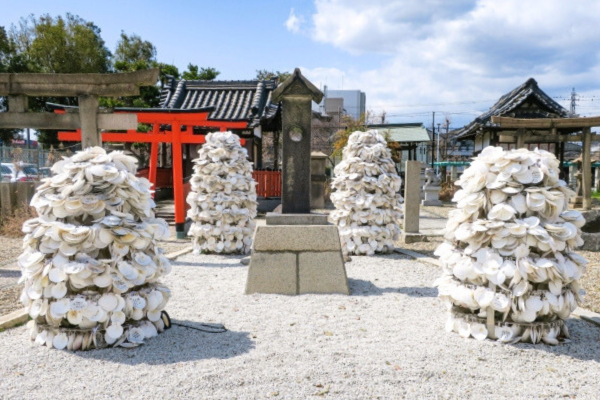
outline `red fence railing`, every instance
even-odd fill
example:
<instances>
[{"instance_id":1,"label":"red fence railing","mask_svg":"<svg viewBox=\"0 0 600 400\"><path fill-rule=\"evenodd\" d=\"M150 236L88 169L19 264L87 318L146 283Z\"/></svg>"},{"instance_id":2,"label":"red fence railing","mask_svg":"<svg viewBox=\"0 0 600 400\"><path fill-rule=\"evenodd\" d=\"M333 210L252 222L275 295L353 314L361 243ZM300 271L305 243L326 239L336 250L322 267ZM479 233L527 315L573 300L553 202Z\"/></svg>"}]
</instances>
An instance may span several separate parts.
<instances>
[{"instance_id":1,"label":"red fence railing","mask_svg":"<svg viewBox=\"0 0 600 400\"><path fill-rule=\"evenodd\" d=\"M281 197L282 185L282 178L281 171L253 171L252 175L254 179L257 183L256 190L258 197Z\"/></svg>"},{"instance_id":2,"label":"red fence railing","mask_svg":"<svg viewBox=\"0 0 600 400\"><path fill-rule=\"evenodd\" d=\"M282 185L282 178L281 171L253 171L252 175L257 184L256 188L257 196L266 198L273 197L281 197ZM157 168L157 179L156 186L153 190L164 188L173 187L172 168ZM136 176L141 177L148 178L148 168L145 168L138 170ZM187 198L188 187L186 192L184 193Z\"/></svg>"}]
</instances>

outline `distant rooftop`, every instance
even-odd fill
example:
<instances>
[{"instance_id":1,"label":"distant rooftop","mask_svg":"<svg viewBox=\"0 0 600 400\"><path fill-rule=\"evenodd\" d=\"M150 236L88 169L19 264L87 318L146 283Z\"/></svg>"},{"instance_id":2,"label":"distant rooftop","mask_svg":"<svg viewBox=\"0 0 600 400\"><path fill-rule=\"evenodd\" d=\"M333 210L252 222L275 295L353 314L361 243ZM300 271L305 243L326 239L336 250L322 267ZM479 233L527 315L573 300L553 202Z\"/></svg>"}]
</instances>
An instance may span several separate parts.
<instances>
[{"instance_id":1,"label":"distant rooftop","mask_svg":"<svg viewBox=\"0 0 600 400\"><path fill-rule=\"evenodd\" d=\"M373 129L378 130L380 134L388 133L391 141L402 143L415 142L429 142L430 138L428 133L422 123L399 123L397 124L373 124L367 125L367 129Z\"/></svg>"},{"instance_id":2,"label":"distant rooftop","mask_svg":"<svg viewBox=\"0 0 600 400\"><path fill-rule=\"evenodd\" d=\"M466 126L457 132L457 139L474 135L482 126L491 126L491 116L502 116L518 118L564 118L571 117L570 112L555 101L538 87L537 83L534 78L529 78L526 82L511 91L503 96L487 111L476 118ZM532 102L536 103L537 107L529 107L528 102Z\"/></svg>"},{"instance_id":3,"label":"distant rooftop","mask_svg":"<svg viewBox=\"0 0 600 400\"><path fill-rule=\"evenodd\" d=\"M242 121L248 121L248 128L253 128L262 125L268 125L272 123L280 109L279 105L271 102L271 93L277 86L277 82L273 80L218 81L186 80L175 80L171 76L161 92L160 107L164 108L185 109L193 109L213 106L214 110L209 115L209 120Z\"/></svg>"}]
</instances>

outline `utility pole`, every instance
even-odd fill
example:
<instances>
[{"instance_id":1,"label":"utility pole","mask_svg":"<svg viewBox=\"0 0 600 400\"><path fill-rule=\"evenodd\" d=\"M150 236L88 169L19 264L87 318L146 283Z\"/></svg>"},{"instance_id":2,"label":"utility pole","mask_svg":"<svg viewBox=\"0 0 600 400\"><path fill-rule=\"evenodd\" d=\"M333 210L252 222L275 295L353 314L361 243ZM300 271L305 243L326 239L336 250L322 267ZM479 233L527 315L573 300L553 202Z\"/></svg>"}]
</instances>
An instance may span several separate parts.
<instances>
[{"instance_id":1,"label":"utility pole","mask_svg":"<svg viewBox=\"0 0 600 400\"><path fill-rule=\"evenodd\" d=\"M440 127L441 123L438 123L438 128L437 147L437 157L436 157L438 164L436 167L436 175L439 175L439 171L440 153Z\"/></svg>"},{"instance_id":2,"label":"utility pole","mask_svg":"<svg viewBox=\"0 0 600 400\"><path fill-rule=\"evenodd\" d=\"M434 144L435 138L435 112L436 111L432 112L432 129L431 148L431 168L435 167L434 166L435 152L434 154L435 148Z\"/></svg>"},{"instance_id":3,"label":"utility pole","mask_svg":"<svg viewBox=\"0 0 600 400\"><path fill-rule=\"evenodd\" d=\"M571 116L574 116L576 113L576 105L577 97L576 99L577 94L574 88L572 88L570 103L570 110Z\"/></svg>"}]
</instances>

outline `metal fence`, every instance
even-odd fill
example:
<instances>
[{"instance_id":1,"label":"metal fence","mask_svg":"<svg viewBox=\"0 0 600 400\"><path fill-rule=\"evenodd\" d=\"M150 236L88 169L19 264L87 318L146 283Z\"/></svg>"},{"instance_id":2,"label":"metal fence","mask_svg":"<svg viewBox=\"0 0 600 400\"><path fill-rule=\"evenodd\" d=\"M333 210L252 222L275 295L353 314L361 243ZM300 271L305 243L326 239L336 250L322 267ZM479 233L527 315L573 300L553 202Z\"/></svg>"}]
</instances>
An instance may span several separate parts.
<instances>
[{"instance_id":1,"label":"metal fence","mask_svg":"<svg viewBox=\"0 0 600 400\"><path fill-rule=\"evenodd\" d=\"M0 161L2 168L2 172L0 175L0 181L15 180L17 176L23 176L28 180L36 180L50 174L49 169L55 162L60 160L64 156L72 155L76 148L58 149L29 149L18 147L8 147L0 146Z\"/></svg>"}]
</instances>

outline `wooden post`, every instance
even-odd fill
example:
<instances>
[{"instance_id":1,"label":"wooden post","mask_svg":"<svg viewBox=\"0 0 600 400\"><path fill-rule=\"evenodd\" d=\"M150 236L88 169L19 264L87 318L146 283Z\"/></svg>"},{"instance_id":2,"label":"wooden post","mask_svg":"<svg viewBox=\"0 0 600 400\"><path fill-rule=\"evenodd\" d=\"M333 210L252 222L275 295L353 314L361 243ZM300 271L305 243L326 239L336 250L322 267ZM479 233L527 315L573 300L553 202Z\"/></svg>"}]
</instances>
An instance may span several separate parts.
<instances>
[{"instance_id":1,"label":"wooden post","mask_svg":"<svg viewBox=\"0 0 600 400\"><path fill-rule=\"evenodd\" d=\"M157 188L156 184L157 182L157 175L158 153L158 149L159 143L156 141L151 143L151 147L149 167L149 171L148 178L152 185L152 188L155 192ZM155 194L153 192L152 197L154 198Z\"/></svg>"},{"instance_id":2,"label":"wooden post","mask_svg":"<svg viewBox=\"0 0 600 400\"><path fill-rule=\"evenodd\" d=\"M591 128L586 126L583 130L582 157L582 185L583 205L583 209L587 210L591 209L591 171Z\"/></svg>"},{"instance_id":3,"label":"wooden post","mask_svg":"<svg viewBox=\"0 0 600 400\"><path fill-rule=\"evenodd\" d=\"M560 142L558 138L557 141L553 144L555 144L554 153L557 159L559 158L560 151L559 144L560 146ZM553 127L551 129L551 135L554 137L558 137L558 135L557 128Z\"/></svg>"},{"instance_id":4,"label":"wooden post","mask_svg":"<svg viewBox=\"0 0 600 400\"><path fill-rule=\"evenodd\" d=\"M525 129L520 128L520 129L517 130L517 140L516 147L517 149L521 148L525 148L525 139L526 133Z\"/></svg>"},{"instance_id":5,"label":"wooden post","mask_svg":"<svg viewBox=\"0 0 600 400\"><path fill-rule=\"evenodd\" d=\"M79 112L82 136L82 149L102 145L101 135L98 128L98 118L99 104L98 97L93 95L84 95L79 97Z\"/></svg>"},{"instance_id":6,"label":"wooden post","mask_svg":"<svg viewBox=\"0 0 600 400\"><path fill-rule=\"evenodd\" d=\"M183 168L181 136L181 126L179 122L175 122L172 126L173 139L172 146L172 150L173 156L172 160L173 172L173 186L175 210L176 237L179 239L185 239L185 234L184 230L185 222L185 203L183 187Z\"/></svg>"}]
</instances>

